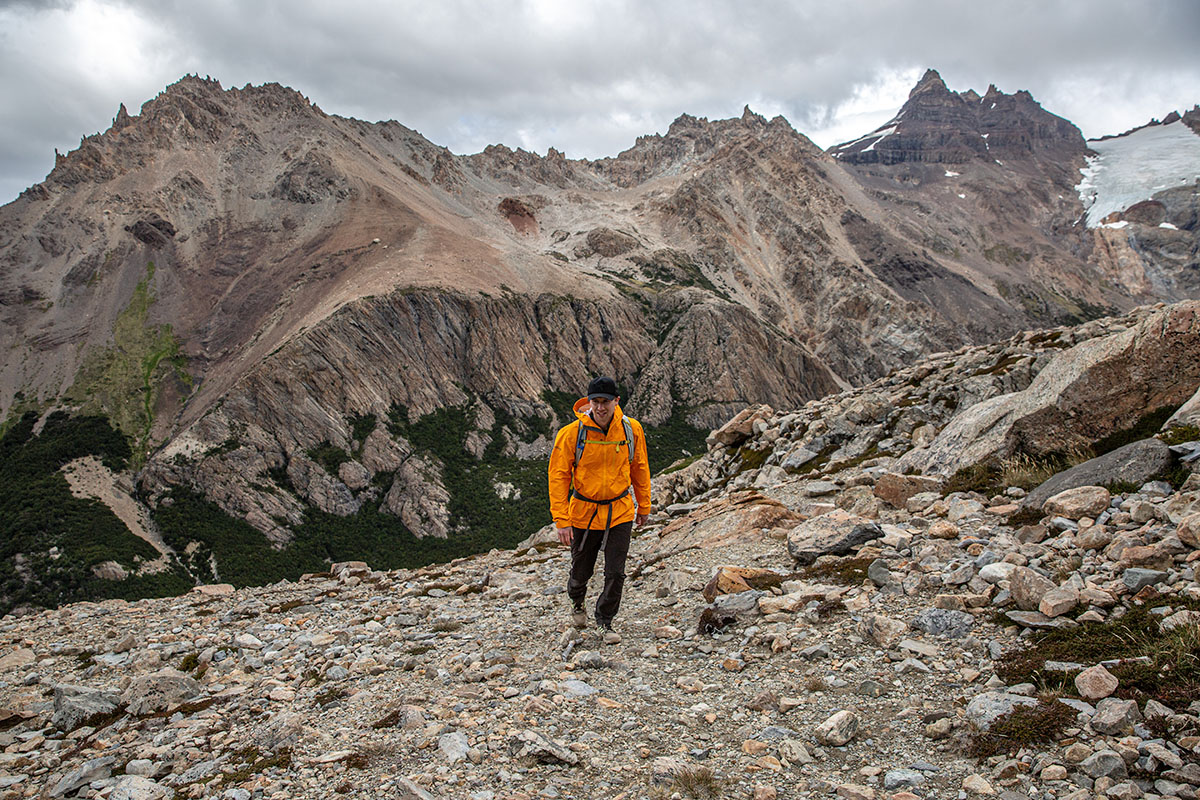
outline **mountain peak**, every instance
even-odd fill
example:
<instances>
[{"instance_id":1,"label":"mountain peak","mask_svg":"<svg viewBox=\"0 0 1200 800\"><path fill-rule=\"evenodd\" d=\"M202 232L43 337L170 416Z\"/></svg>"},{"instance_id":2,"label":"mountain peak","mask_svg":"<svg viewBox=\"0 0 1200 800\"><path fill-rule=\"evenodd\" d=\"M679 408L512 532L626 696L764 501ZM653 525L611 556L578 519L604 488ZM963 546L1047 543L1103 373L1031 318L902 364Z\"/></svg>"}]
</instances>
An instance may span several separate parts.
<instances>
[{"instance_id":1,"label":"mountain peak","mask_svg":"<svg viewBox=\"0 0 1200 800\"><path fill-rule=\"evenodd\" d=\"M875 163L894 164L913 161L932 163L959 164L974 160L995 162L1002 158L1020 158L1048 148L1065 149L1067 154L1082 153L1085 146L1081 133L1071 123L1044 110L1025 89L1010 96L991 83L983 97L971 90L960 94L949 90L937 70L929 69L912 90L907 101L894 118L884 126L858 139L829 148L833 156L846 163Z\"/></svg>"},{"instance_id":2,"label":"mountain peak","mask_svg":"<svg viewBox=\"0 0 1200 800\"><path fill-rule=\"evenodd\" d=\"M910 100L921 94L930 92L949 93L948 88L938 72L933 69L928 69L911 91L909 95Z\"/></svg>"}]
</instances>

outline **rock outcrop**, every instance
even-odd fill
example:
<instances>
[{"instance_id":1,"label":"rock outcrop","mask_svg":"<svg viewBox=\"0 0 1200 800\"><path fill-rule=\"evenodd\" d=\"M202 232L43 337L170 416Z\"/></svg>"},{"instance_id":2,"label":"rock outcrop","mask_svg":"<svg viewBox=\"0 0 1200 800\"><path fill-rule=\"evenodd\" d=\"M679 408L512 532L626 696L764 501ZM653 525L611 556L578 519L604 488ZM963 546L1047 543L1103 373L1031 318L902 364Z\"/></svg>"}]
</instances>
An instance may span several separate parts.
<instances>
[{"instance_id":1,"label":"rock outcrop","mask_svg":"<svg viewBox=\"0 0 1200 800\"><path fill-rule=\"evenodd\" d=\"M1021 452L1036 456L1077 449L1118 430L1130 427L1150 410L1183 405L1200 382L1200 303L1185 303L1163 309L1126 331L1078 345L1056 356L1023 391L986 400L954 418L928 448L907 454L900 465L934 475L949 476L964 467Z\"/></svg>"}]
</instances>

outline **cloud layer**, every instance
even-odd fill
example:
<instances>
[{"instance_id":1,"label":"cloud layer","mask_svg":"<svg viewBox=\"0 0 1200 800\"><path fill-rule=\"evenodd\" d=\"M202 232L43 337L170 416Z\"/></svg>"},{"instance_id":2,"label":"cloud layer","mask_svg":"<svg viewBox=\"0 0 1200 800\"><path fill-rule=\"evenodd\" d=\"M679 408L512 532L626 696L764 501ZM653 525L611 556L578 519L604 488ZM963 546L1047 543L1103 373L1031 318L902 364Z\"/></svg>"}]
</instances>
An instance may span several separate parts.
<instances>
[{"instance_id":1,"label":"cloud layer","mask_svg":"<svg viewBox=\"0 0 1200 800\"><path fill-rule=\"evenodd\" d=\"M516 0L504 4L449 0L437 3L298 0L208 0L69 0L45 2L0 2L0 203L42 179L53 165L53 152L75 148L80 137L107 128L122 101L132 112L186 72L213 76L227 86L274 81L296 88L329 112L369 120L396 119L457 152L474 152L496 142L542 152L552 145L572 157L610 156L631 145L638 135L663 131L680 112L717 118L738 115L745 104L766 115L782 114L823 147L856 137L891 117L926 67L935 67L954 90L1027 89L1049 110L1074 121L1088 137L1115 133L1200 101L1200 57L1193 38L1200 27L1200 5L1193 0L1046 2L963 3L958 0L878 0L845 6L821 1L741 3L722 0L660 0L656 3Z\"/></svg>"}]
</instances>

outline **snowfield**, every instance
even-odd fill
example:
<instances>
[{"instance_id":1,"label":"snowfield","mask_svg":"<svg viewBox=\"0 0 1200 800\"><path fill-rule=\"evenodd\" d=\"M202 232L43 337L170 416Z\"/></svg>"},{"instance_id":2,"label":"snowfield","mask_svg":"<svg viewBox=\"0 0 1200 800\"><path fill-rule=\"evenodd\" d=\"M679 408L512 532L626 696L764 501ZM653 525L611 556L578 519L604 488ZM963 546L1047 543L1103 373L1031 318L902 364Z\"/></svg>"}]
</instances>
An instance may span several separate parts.
<instances>
[{"instance_id":1,"label":"snowfield","mask_svg":"<svg viewBox=\"0 0 1200 800\"><path fill-rule=\"evenodd\" d=\"M1149 127L1115 139L1089 141L1088 146L1098 155L1088 157L1088 165L1081 170L1083 180L1075 187L1086 210L1086 221L1089 228L1098 227L1106 216L1115 211L1123 211L1138 202L1149 199L1160 191L1200 181L1200 137L1180 121L1168 125Z\"/></svg>"}]
</instances>

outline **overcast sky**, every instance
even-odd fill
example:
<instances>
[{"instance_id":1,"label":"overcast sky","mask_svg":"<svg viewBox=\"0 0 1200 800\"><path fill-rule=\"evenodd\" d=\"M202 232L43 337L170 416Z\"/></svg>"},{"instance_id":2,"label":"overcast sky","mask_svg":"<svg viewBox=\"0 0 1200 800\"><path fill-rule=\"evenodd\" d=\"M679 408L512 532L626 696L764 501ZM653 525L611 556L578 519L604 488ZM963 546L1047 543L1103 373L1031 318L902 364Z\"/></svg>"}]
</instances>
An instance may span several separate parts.
<instances>
[{"instance_id":1,"label":"overcast sky","mask_svg":"<svg viewBox=\"0 0 1200 800\"><path fill-rule=\"evenodd\" d=\"M368 2L364 0L0 0L0 204L43 179L53 165L54 150L74 150L83 136L107 129L121 101L136 115L141 104L187 73L212 76L227 87L275 81L297 89L327 112L369 120L395 119L456 152L471 154L494 142L544 153L552 145L572 158L610 156L632 145L638 135L663 131L681 113L718 118L739 115L744 105L768 116L780 114L824 148L866 133L892 116L926 68L936 68L952 90L1028 89L1045 108L1075 122L1089 138L1119 132L1200 101L1200 3L1196 0L993 0L873 0L869 2L674 0L616 2L443 0Z\"/></svg>"}]
</instances>

